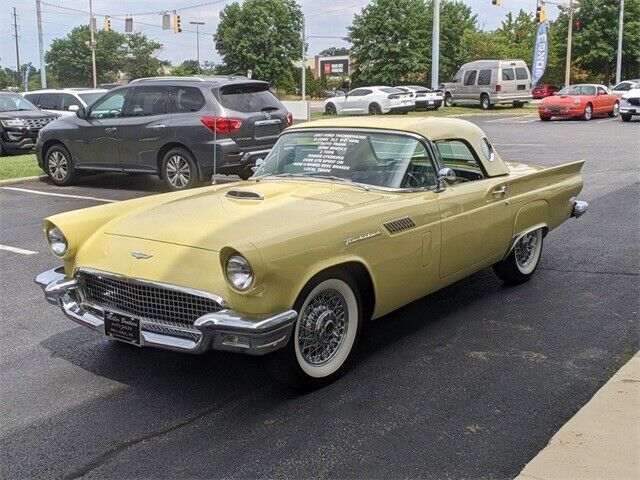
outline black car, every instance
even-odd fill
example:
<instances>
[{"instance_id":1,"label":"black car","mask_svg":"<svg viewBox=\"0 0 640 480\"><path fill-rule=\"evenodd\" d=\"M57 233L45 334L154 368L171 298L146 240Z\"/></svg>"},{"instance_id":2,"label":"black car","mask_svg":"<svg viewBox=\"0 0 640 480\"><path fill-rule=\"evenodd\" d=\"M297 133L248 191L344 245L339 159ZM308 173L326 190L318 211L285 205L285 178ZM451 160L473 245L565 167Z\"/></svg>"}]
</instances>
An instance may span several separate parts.
<instances>
[{"instance_id":1,"label":"black car","mask_svg":"<svg viewBox=\"0 0 640 480\"><path fill-rule=\"evenodd\" d=\"M39 164L55 184L70 185L81 171L113 171L158 174L172 191L196 186L212 177L212 173L236 174L245 179L251 176L255 161L266 154L274 144L282 130L292 124L292 116L275 96L266 82L231 76L208 77L161 77L135 80L129 84L111 90L87 108L78 110L77 115L65 117L41 132L36 147Z\"/></svg>"},{"instance_id":2,"label":"black car","mask_svg":"<svg viewBox=\"0 0 640 480\"><path fill-rule=\"evenodd\" d=\"M0 156L15 153L24 153L33 149L35 145L39 130L58 116L43 112L19 94L8 92L0 92Z\"/></svg>"}]
</instances>

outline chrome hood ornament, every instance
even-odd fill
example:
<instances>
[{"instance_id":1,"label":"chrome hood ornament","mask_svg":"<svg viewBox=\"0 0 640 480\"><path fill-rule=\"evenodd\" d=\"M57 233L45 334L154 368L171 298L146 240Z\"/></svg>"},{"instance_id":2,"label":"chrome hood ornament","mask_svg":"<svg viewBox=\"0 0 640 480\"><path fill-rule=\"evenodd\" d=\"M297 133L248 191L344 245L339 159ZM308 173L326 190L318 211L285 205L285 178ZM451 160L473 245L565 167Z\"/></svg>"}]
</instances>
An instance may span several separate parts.
<instances>
[{"instance_id":1,"label":"chrome hood ornament","mask_svg":"<svg viewBox=\"0 0 640 480\"><path fill-rule=\"evenodd\" d=\"M133 258L138 259L148 259L153 257L153 255L151 254L147 254L143 252L135 251L131 251L130 253Z\"/></svg>"}]
</instances>

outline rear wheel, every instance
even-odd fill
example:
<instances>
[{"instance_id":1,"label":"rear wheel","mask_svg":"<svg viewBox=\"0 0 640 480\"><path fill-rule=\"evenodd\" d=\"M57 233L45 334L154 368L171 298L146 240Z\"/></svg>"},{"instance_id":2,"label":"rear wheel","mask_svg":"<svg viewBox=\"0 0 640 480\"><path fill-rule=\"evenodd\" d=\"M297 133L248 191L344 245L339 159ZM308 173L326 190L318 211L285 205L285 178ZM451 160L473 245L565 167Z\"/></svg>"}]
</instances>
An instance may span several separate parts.
<instances>
[{"instance_id":1,"label":"rear wheel","mask_svg":"<svg viewBox=\"0 0 640 480\"><path fill-rule=\"evenodd\" d=\"M542 116L541 114L540 119L543 121L550 121L551 119L551 117L549 116Z\"/></svg>"},{"instance_id":2,"label":"rear wheel","mask_svg":"<svg viewBox=\"0 0 640 480\"><path fill-rule=\"evenodd\" d=\"M609 117L611 117L613 118L618 116L619 114L619 104L616 102L613 107L611 112L609 112Z\"/></svg>"},{"instance_id":3,"label":"rear wheel","mask_svg":"<svg viewBox=\"0 0 640 480\"><path fill-rule=\"evenodd\" d=\"M59 186L67 186L73 184L77 178L77 174L72 161L71 156L67 149L61 144L56 144L49 148L46 153L44 162L45 170L47 174L53 183Z\"/></svg>"},{"instance_id":4,"label":"rear wheel","mask_svg":"<svg viewBox=\"0 0 640 480\"><path fill-rule=\"evenodd\" d=\"M591 119L593 114L593 109L591 104L587 104L585 107L585 109L581 117L581 119L587 121Z\"/></svg>"},{"instance_id":5,"label":"rear wheel","mask_svg":"<svg viewBox=\"0 0 640 480\"><path fill-rule=\"evenodd\" d=\"M453 106L453 102L452 97L450 93L446 93L445 96L444 100L444 104L446 107L450 107Z\"/></svg>"},{"instance_id":6,"label":"rear wheel","mask_svg":"<svg viewBox=\"0 0 640 480\"><path fill-rule=\"evenodd\" d=\"M269 356L267 365L271 374L280 381L294 388L308 390L318 388L332 382L345 372L361 332L363 317L362 301L360 291L354 279L345 272L335 271L318 275L307 284L294 304L294 309L299 312L297 322L287 345Z\"/></svg>"},{"instance_id":7,"label":"rear wheel","mask_svg":"<svg viewBox=\"0 0 640 480\"><path fill-rule=\"evenodd\" d=\"M368 110L369 115L381 115L382 113L381 107L377 104L375 103L373 103L369 105Z\"/></svg>"},{"instance_id":8,"label":"rear wheel","mask_svg":"<svg viewBox=\"0 0 640 480\"><path fill-rule=\"evenodd\" d=\"M514 101L513 103L513 107L516 108L522 108L524 106L524 102Z\"/></svg>"},{"instance_id":9,"label":"rear wheel","mask_svg":"<svg viewBox=\"0 0 640 480\"><path fill-rule=\"evenodd\" d=\"M199 185L200 182L198 170L195 162L190 153L186 150L182 148L171 148L165 155L161 164L161 177L168 189L175 191L194 187Z\"/></svg>"},{"instance_id":10,"label":"rear wheel","mask_svg":"<svg viewBox=\"0 0 640 480\"><path fill-rule=\"evenodd\" d=\"M482 94L480 98L480 105L481 109L485 110L489 110L491 107L490 99L488 95L484 94Z\"/></svg>"},{"instance_id":11,"label":"rear wheel","mask_svg":"<svg viewBox=\"0 0 640 480\"><path fill-rule=\"evenodd\" d=\"M336 115L337 111L335 105L331 103L330 103L325 106L325 114L328 115Z\"/></svg>"},{"instance_id":12,"label":"rear wheel","mask_svg":"<svg viewBox=\"0 0 640 480\"><path fill-rule=\"evenodd\" d=\"M522 236L517 242L511 252L506 259L493 265L494 273L506 284L519 284L528 281L533 275L538 265L542 250L543 244L543 233L542 229L537 229Z\"/></svg>"},{"instance_id":13,"label":"rear wheel","mask_svg":"<svg viewBox=\"0 0 640 480\"><path fill-rule=\"evenodd\" d=\"M631 121L632 117L632 115L628 114L621 114L621 117L624 122L628 122Z\"/></svg>"}]
</instances>

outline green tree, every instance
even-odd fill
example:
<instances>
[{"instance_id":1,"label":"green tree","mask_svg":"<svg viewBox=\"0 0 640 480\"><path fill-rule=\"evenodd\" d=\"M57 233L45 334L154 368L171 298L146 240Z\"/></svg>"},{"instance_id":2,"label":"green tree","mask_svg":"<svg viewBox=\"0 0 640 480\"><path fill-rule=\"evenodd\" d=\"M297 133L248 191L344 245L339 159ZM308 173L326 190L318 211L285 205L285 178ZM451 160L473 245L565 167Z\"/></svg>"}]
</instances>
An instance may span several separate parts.
<instances>
[{"instance_id":1,"label":"green tree","mask_svg":"<svg viewBox=\"0 0 640 480\"><path fill-rule=\"evenodd\" d=\"M234 3L225 6L220 15L220 20L215 37L216 47L223 60L222 72L245 75L248 69L253 71L253 77L271 82L276 87L288 90L293 88L292 62L300 57L302 46L300 35L302 24L302 13L299 5L293 0L246 0L242 4Z\"/></svg>"},{"instance_id":2,"label":"green tree","mask_svg":"<svg viewBox=\"0 0 640 480\"><path fill-rule=\"evenodd\" d=\"M431 35L427 9L423 0L374 0L357 15L349 29L349 38L352 44L351 53L354 58L354 69L353 80L354 84L371 84L378 83L394 85L402 81L418 81L420 77L425 75L429 66L430 56L430 39Z\"/></svg>"},{"instance_id":3,"label":"green tree","mask_svg":"<svg viewBox=\"0 0 640 480\"><path fill-rule=\"evenodd\" d=\"M10 86L14 85L14 80L12 76L4 69L0 69L0 89L5 89Z\"/></svg>"},{"instance_id":4,"label":"green tree","mask_svg":"<svg viewBox=\"0 0 640 480\"><path fill-rule=\"evenodd\" d=\"M478 31L477 25L477 15L473 14L470 7L460 0L452 1L446 0L441 3L440 24L441 33L440 40L440 58L439 73L440 81L448 80L456 73L460 66L469 60L467 51L462 48L462 40L465 35L469 36ZM433 4L429 1L427 7L429 13L421 21L428 22L428 33L429 44L431 41L431 32ZM431 50L429 45L428 54L430 58ZM429 70L431 65L429 57Z\"/></svg>"},{"instance_id":5,"label":"green tree","mask_svg":"<svg viewBox=\"0 0 640 480\"><path fill-rule=\"evenodd\" d=\"M347 47L328 47L323 50L318 54L321 56L340 56L349 55L350 51L351 50Z\"/></svg>"},{"instance_id":6,"label":"green tree","mask_svg":"<svg viewBox=\"0 0 640 480\"><path fill-rule=\"evenodd\" d=\"M122 48L121 60L119 68L130 81L136 78L157 76L162 73L160 69L171 64L168 61L160 60L155 56L156 52L164 47L161 43L150 40L146 36L139 33L132 33L125 36Z\"/></svg>"}]
</instances>

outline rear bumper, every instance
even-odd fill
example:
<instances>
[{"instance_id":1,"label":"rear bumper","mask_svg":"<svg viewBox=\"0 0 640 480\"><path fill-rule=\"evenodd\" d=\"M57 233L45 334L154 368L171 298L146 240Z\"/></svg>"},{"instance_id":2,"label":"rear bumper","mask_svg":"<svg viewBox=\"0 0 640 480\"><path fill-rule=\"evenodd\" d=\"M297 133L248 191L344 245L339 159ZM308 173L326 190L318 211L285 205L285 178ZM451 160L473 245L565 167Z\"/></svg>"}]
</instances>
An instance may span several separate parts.
<instances>
[{"instance_id":1,"label":"rear bumper","mask_svg":"<svg viewBox=\"0 0 640 480\"><path fill-rule=\"evenodd\" d=\"M223 139L214 144L209 144L207 148L198 148L194 153L203 172L206 178L212 174L215 168L218 173L230 175L239 173L253 166L258 158L266 156L275 142L243 148L238 146L232 139ZM216 153L215 163L214 161L214 148Z\"/></svg>"},{"instance_id":2,"label":"rear bumper","mask_svg":"<svg viewBox=\"0 0 640 480\"><path fill-rule=\"evenodd\" d=\"M247 315L227 309L203 315L195 321L194 327L200 334L198 340L193 340L144 330L144 321L141 320L140 345L190 353L200 353L210 350L218 350L257 355L264 355L282 347L288 343L298 312L288 310L267 315ZM35 283L42 288L45 298L50 303L59 306L67 317L79 324L105 335L104 317L97 312L95 307L90 308L80 300L77 280L66 278L63 267L41 273L35 279Z\"/></svg>"},{"instance_id":3,"label":"rear bumper","mask_svg":"<svg viewBox=\"0 0 640 480\"><path fill-rule=\"evenodd\" d=\"M506 104L516 102L529 102L533 100L533 97L531 93L527 93L519 94L518 93L512 94L501 94L493 93L489 95L491 104Z\"/></svg>"},{"instance_id":4,"label":"rear bumper","mask_svg":"<svg viewBox=\"0 0 640 480\"><path fill-rule=\"evenodd\" d=\"M419 99L421 100L416 100L415 104L415 108L418 109L436 109L441 107L443 102L443 99L433 100L424 99L426 100Z\"/></svg>"},{"instance_id":5,"label":"rear bumper","mask_svg":"<svg viewBox=\"0 0 640 480\"><path fill-rule=\"evenodd\" d=\"M578 218L584 214L587 210L589 205L586 201L576 200L573 204L571 215L571 217L576 218Z\"/></svg>"}]
</instances>

